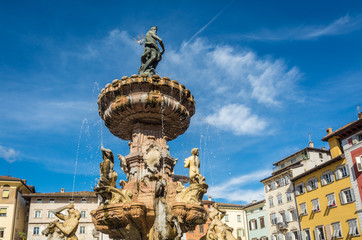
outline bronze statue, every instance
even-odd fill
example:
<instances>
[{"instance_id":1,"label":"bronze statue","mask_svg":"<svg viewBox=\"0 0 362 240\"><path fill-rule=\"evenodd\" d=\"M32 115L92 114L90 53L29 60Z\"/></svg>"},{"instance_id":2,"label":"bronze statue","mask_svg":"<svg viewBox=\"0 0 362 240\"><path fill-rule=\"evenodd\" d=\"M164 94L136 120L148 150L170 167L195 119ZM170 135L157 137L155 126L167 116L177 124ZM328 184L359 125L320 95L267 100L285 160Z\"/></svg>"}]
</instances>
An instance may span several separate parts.
<instances>
[{"instance_id":1,"label":"bronze statue","mask_svg":"<svg viewBox=\"0 0 362 240\"><path fill-rule=\"evenodd\" d=\"M42 230L42 234L46 236L50 235L52 236L57 229L60 234L61 234L61 237L66 239L67 240L78 240L77 236L75 234L77 230L79 222L80 217L81 215L79 211L74 208L74 204L72 203L63 207L56 209L54 213L56 215L59 219L58 219L50 223L47 228L43 231ZM69 215L65 215L61 213L61 212L67 208L68 214ZM60 219L64 221L63 223L59 222L59 220Z\"/></svg>"},{"instance_id":2,"label":"bronze statue","mask_svg":"<svg viewBox=\"0 0 362 240\"><path fill-rule=\"evenodd\" d=\"M145 39L143 56L142 54L141 59L141 65L139 69L139 74L141 74L145 73L151 75L155 74L155 70L158 64L161 60L164 52L164 45L162 40L157 34L157 28L158 27L154 26L147 32ZM157 40L162 48L162 51L160 52L157 42Z\"/></svg>"}]
</instances>

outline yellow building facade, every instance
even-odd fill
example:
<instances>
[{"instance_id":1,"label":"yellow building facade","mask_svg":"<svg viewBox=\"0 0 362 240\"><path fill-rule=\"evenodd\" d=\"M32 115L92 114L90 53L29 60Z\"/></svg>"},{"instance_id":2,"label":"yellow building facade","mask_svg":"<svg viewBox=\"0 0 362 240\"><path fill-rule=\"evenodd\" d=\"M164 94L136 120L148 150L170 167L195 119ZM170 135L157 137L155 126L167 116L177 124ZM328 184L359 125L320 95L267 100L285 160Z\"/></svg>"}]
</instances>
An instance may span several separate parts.
<instances>
[{"instance_id":1,"label":"yellow building facade","mask_svg":"<svg viewBox=\"0 0 362 240\"><path fill-rule=\"evenodd\" d=\"M356 211L355 198L351 185L349 175L350 173L343 154L335 147L335 141L331 141L331 151L332 159L304 173L293 179L297 202L303 239L308 240L320 240L343 239L353 240L354 239L362 239L361 232Z\"/></svg>"}]
</instances>

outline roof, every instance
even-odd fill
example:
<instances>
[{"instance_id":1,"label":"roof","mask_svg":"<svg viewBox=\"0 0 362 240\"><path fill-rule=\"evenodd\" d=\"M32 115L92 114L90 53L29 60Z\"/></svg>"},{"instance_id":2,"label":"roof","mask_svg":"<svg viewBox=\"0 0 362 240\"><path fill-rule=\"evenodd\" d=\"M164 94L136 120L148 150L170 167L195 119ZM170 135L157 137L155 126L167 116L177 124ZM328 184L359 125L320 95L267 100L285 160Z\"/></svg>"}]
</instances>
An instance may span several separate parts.
<instances>
[{"instance_id":1,"label":"roof","mask_svg":"<svg viewBox=\"0 0 362 240\"><path fill-rule=\"evenodd\" d=\"M278 170L274 171L271 176L265 178L259 181L262 182L277 176L278 175L283 172L285 172L293 168L301 166L303 166L299 163L303 160L300 160L283 168Z\"/></svg>"},{"instance_id":2,"label":"roof","mask_svg":"<svg viewBox=\"0 0 362 240\"><path fill-rule=\"evenodd\" d=\"M318 165L315 167L295 177L291 179L291 181L295 181L309 174L325 167L337 161L345 158L344 154L342 154L330 160L325 162L325 163Z\"/></svg>"},{"instance_id":3,"label":"roof","mask_svg":"<svg viewBox=\"0 0 362 240\"><path fill-rule=\"evenodd\" d=\"M35 187L32 185L28 185L26 184L26 180L24 179L17 178L9 176L0 176L0 181L20 181L29 191L34 193L35 191Z\"/></svg>"},{"instance_id":4,"label":"roof","mask_svg":"<svg viewBox=\"0 0 362 240\"><path fill-rule=\"evenodd\" d=\"M244 206L244 208L248 208L251 207L264 203L264 205L266 201L264 200L266 199L262 200L250 203Z\"/></svg>"},{"instance_id":5,"label":"roof","mask_svg":"<svg viewBox=\"0 0 362 240\"><path fill-rule=\"evenodd\" d=\"M237 204L221 203L217 202L217 205L222 208L244 208L244 205Z\"/></svg>"},{"instance_id":6,"label":"roof","mask_svg":"<svg viewBox=\"0 0 362 240\"><path fill-rule=\"evenodd\" d=\"M322 152L329 153L329 150L321 149L317 148L308 147L304 148L286 157L281 160L280 160L272 164L275 165L275 166L291 157L295 156L301 153L306 150L309 151L313 151Z\"/></svg>"},{"instance_id":7,"label":"roof","mask_svg":"<svg viewBox=\"0 0 362 240\"><path fill-rule=\"evenodd\" d=\"M62 192L44 193L36 193L24 194L24 197L96 197L96 196L95 192L89 191L81 191L77 192Z\"/></svg>"},{"instance_id":8,"label":"roof","mask_svg":"<svg viewBox=\"0 0 362 240\"><path fill-rule=\"evenodd\" d=\"M362 130L362 118L347 124L333 132L322 138L322 141L329 141L327 140L334 136L337 136L343 139L353 134Z\"/></svg>"}]
</instances>

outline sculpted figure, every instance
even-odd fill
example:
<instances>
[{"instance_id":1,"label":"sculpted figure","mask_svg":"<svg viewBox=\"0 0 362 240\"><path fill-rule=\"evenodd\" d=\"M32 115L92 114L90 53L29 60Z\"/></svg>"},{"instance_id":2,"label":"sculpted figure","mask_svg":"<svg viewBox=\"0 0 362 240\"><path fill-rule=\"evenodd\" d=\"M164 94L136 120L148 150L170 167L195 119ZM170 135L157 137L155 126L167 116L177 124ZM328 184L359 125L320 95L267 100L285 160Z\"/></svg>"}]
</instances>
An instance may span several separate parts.
<instances>
[{"instance_id":1,"label":"sculpted figure","mask_svg":"<svg viewBox=\"0 0 362 240\"><path fill-rule=\"evenodd\" d=\"M101 148L103 161L100 164L100 178L98 183L98 187L105 187L107 186L116 187L116 181L118 177L117 173L113 170L114 164L114 156L111 150L110 149L106 149L102 146Z\"/></svg>"},{"instance_id":2,"label":"sculpted figure","mask_svg":"<svg viewBox=\"0 0 362 240\"><path fill-rule=\"evenodd\" d=\"M126 175L127 179L129 179L129 170L125 157L120 154L117 155L119 160L120 160L120 166L123 171Z\"/></svg>"},{"instance_id":3,"label":"sculpted figure","mask_svg":"<svg viewBox=\"0 0 362 240\"><path fill-rule=\"evenodd\" d=\"M210 225L207 232L205 236L200 239L201 240L236 240L234 236L232 234L233 228L230 227L225 224L221 221L225 215L226 211L219 209L217 203L215 203L214 208L214 210L209 213L209 217L211 221Z\"/></svg>"},{"instance_id":4,"label":"sculpted figure","mask_svg":"<svg viewBox=\"0 0 362 240\"><path fill-rule=\"evenodd\" d=\"M192 156L189 157L185 159L184 163L185 163L184 167L187 168L189 168L189 172L190 184L195 183L199 183L205 180L205 178L201 176L199 169L200 165L200 160L198 156L199 155L199 151L198 148L193 148L191 152Z\"/></svg>"},{"instance_id":5,"label":"sculpted figure","mask_svg":"<svg viewBox=\"0 0 362 240\"><path fill-rule=\"evenodd\" d=\"M147 32L145 39L144 53L141 57L141 65L139 70L139 74L147 73L151 75L155 74L155 70L158 64L161 60L164 52L164 45L161 38L157 35L157 28L158 27L154 26ZM157 40L162 48L162 51L160 52L157 42Z\"/></svg>"},{"instance_id":6,"label":"sculpted figure","mask_svg":"<svg viewBox=\"0 0 362 240\"><path fill-rule=\"evenodd\" d=\"M172 210L170 204L166 200L166 196L167 194L166 189L167 183L166 179L161 177L160 175L155 187L154 207L155 213L155 221L149 235L149 240L167 240L172 239L177 240L181 240L182 235L182 231L179 224L177 217L172 215Z\"/></svg>"},{"instance_id":7,"label":"sculpted figure","mask_svg":"<svg viewBox=\"0 0 362 240\"><path fill-rule=\"evenodd\" d=\"M72 203L60 208L59 208L54 212L56 216L60 219L64 221L63 223L59 222L59 220L58 219L50 223L47 228L43 231L42 230L42 234L46 236L51 235L53 235L57 229L66 240L78 240L77 236L74 234L76 233L79 222L80 217L81 215L79 211L74 208L74 204ZM65 215L61 213L61 212L67 208L68 214L69 215Z\"/></svg>"}]
</instances>

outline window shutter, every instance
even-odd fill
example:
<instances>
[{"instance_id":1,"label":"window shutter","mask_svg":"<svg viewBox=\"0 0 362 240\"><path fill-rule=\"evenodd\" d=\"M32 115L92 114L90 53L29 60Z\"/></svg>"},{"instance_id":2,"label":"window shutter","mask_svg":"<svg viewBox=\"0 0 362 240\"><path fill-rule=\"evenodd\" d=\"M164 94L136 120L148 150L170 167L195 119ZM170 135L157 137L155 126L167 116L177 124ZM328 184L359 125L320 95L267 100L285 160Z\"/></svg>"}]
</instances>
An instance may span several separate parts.
<instances>
[{"instance_id":1,"label":"window shutter","mask_svg":"<svg viewBox=\"0 0 362 240\"><path fill-rule=\"evenodd\" d=\"M249 229L252 230L252 228L251 219L249 222Z\"/></svg>"},{"instance_id":2,"label":"window shutter","mask_svg":"<svg viewBox=\"0 0 362 240\"><path fill-rule=\"evenodd\" d=\"M257 226L257 220L256 219L254 220L255 224L255 229L259 228Z\"/></svg>"},{"instance_id":3,"label":"window shutter","mask_svg":"<svg viewBox=\"0 0 362 240\"><path fill-rule=\"evenodd\" d=\"M319 240L319 238L318 229L316 228L315 227L314 232L315 240Z\"/></svg>"},{"instance_id":4,"label":"window shutter","mask_svg":"<svg viewBox=\"0 0 362 240\"><path fill-rule=\"evenodd\" d=\"M322 174L321 179L322 186L326 185L326 180L324 174L323 176Z\"/></svg>"},{"instance_id":5,"label":"window shutter","mask_svg":"<svg viewBox=\"0 0 362 240\"><path fill-rule=\"evenodd\" d=\"M341 179L341 169L340 168L335 171L336 177L337 180Z\"/></svg>"},{"instance_id":6,"label":"window shutter","mask_svg":"<svg viewBox=\"0 0 362 240\"><path fill-rule=\"evenodd\" d=\"M333 171L331 174L330 172L331 178L331 182L335 181L334 180L334 176Z\"/></svg>"},{"instance_id":7,"label":"window shutter","mask_svg":"<svg viewBox=\"0 0 362 240\"><path fill-rule=\"evenodd\" d=\"M342 190L339 194L340 196L340 200L341 204L345 204L344 195L343 191Z\"/></svg>"},{"instance_id":8,"label":"window shutter","mask_svg":"<svg viewBox=\"0 0 362 240\"><path fill-rule=\"evenodd\" d=\"M349 176L350 175L348 166L345 166L347 176Z\"/></svg>"},{"instance_id":9,"label":"window shutter","mask_svg":"<svg viewBox=\"0 0 362 240\"><path fill-rule=\"evenodd\" d=\"M308 191L312 190L311 183L310 185L310 181L308 181L307 184L307 189Z\"/></svg>"},{"instance_id":10,"label":"window shutter","mask_svg":"<svg viewBox=\"0 0 362 240\"><path fill-rule=\"evenodd\" d=\"M350 190L352 201L355 201L354 189L353 191L352 187Z\"/></svg>"},{"instance_id":11,"label":"window shutter","mask_svg":"<svg viewBox=\"0 0 362 240\"><path fill-rule=\"evenodd\" d=\"M302 238L303 240L307 240L307 235L304 229L302 232Z\"/></svg>"}]
</instances>

